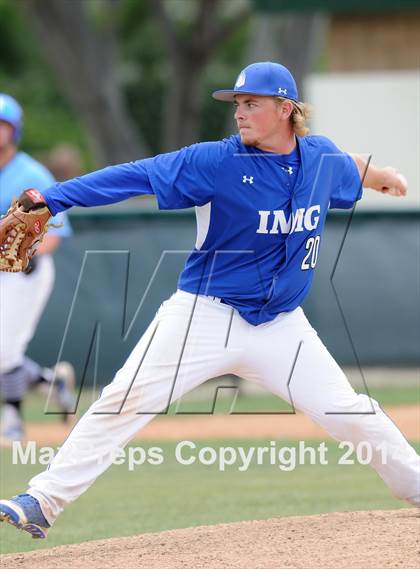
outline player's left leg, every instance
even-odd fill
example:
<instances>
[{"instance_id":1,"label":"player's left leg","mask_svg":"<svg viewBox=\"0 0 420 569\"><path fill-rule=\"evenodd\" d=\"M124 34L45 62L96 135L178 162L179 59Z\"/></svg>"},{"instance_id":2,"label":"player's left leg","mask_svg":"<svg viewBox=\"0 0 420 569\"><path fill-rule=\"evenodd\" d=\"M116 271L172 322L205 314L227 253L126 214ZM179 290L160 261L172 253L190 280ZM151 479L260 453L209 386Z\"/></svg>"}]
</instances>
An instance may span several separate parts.
<instances>
[{"instance_id":1,"label":"player's left leg","mask_svg":"<svg viewBox=\"0 0 420 569\"><path fill-rule=\"evenodd\" d=\"M1 273L0 278L0 395L4 405L2 412L0 441L3 446L14 440L23 438L24 431L22 413L22 404L30 383L33 378L32 371L25 366L24 357L28 344L32 337L52 289L54 278L54 268L52 258L45 256L40 259L34 272L28 275L21 273Z\"/></svg>"},{"instance_id":2,"label":"player's left leg","mask_svg":"<svg viewBox=\"0 0 420 569\"><path fill-rule=\"evenodd\" d=\"M0 447L5 448L10 447L13 443L13 441L22 441L24 437L24 432L22 416L22 401L19 399L15 400L8 398L2 405L0 415Z\"/></svg>"},{"instance_id":3,"label":"player's left leg","mask_svg":"<svg viewBox=\"0 0 420 569\"><path fill-rule=\"evenodd\" d=\"M32 374L29 380L29 385L30 389L40 392L46 396L46 412L49 412L53 406L58 408L56 412L59 415L63 422L67 422L69 418L75 411L76 400L75 391L76 375L73 367L68 361L60 361L52 368L39 366L36 362L25 357L24 362L28 365L32 365L36 373Z\"/></svg>"},{"instance_id":4,"label":"player's left leg","mask_svg":"<svg viewBox=\"0 0 420 569\"><path fill-rule=\"evenodd\" d=\"M241 338L247 336L249 326L240 318L232 320L232 309L226 305L217 303L179 290L160 307L154 319L110 384L104 388L99 399L95 402L78 422L46 471L39 474L30 481L29 494L39 502L39 507L49 524L53 523L64 507L81 495L113 462L122 453L125 446L155 415L167 412L169 405L208 379L235 372L242 355ZM27 495L20 495L11 502L0 500L0 521L4 519L19 527L32 518L24 517L13 509L16 504L26 510ZM35 525L45 529L47 525L36 521ZM232 337L227 345L227 337Z\"/></svg>"},{"instance_id":5,"label":"player's left leg","mask_svg":"<svg viewBox=\"0 0 420 569\"><path fill-rule=\"evenodd\" d=\"M54 280L54 267L52 258L48 255L39 258L35 270L28 275L21 273L14 274L4 273L0 275L0 395L3 405L1 410L0 433L0 446L8 446L15 440L21 440L24 436L24 430L22 414L23 401L29 388L44 384L53 385L51 394L54 401L58 403L59 408L64 414L72 411L74 398L69 374L60 373L55 374L50 370L43 368L24 355L50 295Z\"/></svg>"},{"instance_id":6,"label":"player's left leg","mask_svg":"<svg viewBox=\"0 0 420 569\"><path fill-rule=\"evenodd\" d=\"M38 370L39 366L30 360L24 361L17 367L5 373L0 373L0 396L2 403L0 418L0 446L5 447L11 446L13 442L23 440L24 436L24 430L22 414L23 400L28 388L30 381L35 379L39 374Z\"/></svg>"},{"instance_id":7,"label":"player's left leg","mask_svg":"<svg viewBox=\"0 0 420 569\"><path fill-rule=\"evenodd\" d=\"M50 295L54 280L54 267L52 258L48 255L43 255L38 261L36 269L28 275L21 273L0 273L0 373L6 373L18 367L22 364L27 347L34 334L40 318Z\"/></svg>"},{"instance_id":8,"label":"player's left leg","mask_svg":"<svg viewBox=\"0 0 420 569\"><path fill-rule=\"evenodd\" d=\"M371 464L396 496L420 507L420 457L376 401L363 394L356 393L339 367L306 319L301 308L289 314L281 314L272 322L256 327L250 339L250 348L246 352L246 367L241 374L248 379L256 381L288 401L298 410L302 411L320 425L336 440L350 442L356 447L361 443L368 445L372 453Z\"/></svg>"},{"instance_id":9,"label":"player's left leg","mask_svg":"<svg viewBox=\"0 0 420 569\"><path fill-rule=\"evenodd\" d=\"M21 365L6 373L0 373L0 398L2 402L0 417L0 447L10 447L14 441L23 441L25 433L22 416L23 400L29 388L42 389L47 398L47 411L53 407L56 409L63 421L67 421L70 414L74 413L75 403L75 375L73 367L67 362L59 362L53 369L45 368L25 356Z\"/></svg>"}]
</instances>

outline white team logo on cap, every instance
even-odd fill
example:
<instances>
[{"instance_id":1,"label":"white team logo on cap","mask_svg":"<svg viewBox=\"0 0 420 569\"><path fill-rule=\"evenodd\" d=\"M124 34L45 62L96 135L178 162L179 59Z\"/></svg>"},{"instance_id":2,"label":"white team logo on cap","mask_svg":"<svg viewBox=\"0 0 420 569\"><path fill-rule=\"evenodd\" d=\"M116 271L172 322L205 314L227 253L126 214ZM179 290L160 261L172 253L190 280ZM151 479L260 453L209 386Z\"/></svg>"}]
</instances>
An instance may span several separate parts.
<instances>
[{"instance_id":1,"label":"white team logo on cap","mask_svg":"<svg viewBox=\"0 0 420 569\"><path fill-rule=\"evenodd\" d=\"M278 94L281 95L287 95L287 90L286 88L282 89L280 86L278 89Z\"/></svg>"},{"instance_id":2,"label":"white team logo on cap","mask_svg":"<svg viewBox=\"0 0 420 569\"><path fill-rule=\"evenodd\" d=\"M235 88L239 88L243 86L245 84L246 76L244 71L242 71L239 75L237 79L235 84Z\"/></svg>"}]
</instances>

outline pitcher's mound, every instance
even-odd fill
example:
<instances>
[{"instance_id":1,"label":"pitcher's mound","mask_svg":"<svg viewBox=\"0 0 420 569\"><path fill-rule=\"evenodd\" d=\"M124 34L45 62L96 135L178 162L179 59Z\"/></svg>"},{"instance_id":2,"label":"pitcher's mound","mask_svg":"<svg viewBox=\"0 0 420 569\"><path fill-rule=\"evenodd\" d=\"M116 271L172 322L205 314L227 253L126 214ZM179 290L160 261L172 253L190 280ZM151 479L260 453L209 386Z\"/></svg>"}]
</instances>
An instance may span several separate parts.
<instances>
[{"instance_id":1,"label":"pitcher's mound","mask_svg":"<svg viewBox=\"0 0 420 569\"><path fill-rule=\"evenodd\" d=\"M74 569L140 569L333 569L349 567L359 567L365 569L382 569L386 568L419 569L420 563L419 549L420 517L418 510L404 509L389 511L350 512L243 522L199 527L145 534L128 538L116 538L58 547L22 554L5 555L1 559L1 565L10 569L56 569L66 567Z\"/></svg>"}]
</instances>

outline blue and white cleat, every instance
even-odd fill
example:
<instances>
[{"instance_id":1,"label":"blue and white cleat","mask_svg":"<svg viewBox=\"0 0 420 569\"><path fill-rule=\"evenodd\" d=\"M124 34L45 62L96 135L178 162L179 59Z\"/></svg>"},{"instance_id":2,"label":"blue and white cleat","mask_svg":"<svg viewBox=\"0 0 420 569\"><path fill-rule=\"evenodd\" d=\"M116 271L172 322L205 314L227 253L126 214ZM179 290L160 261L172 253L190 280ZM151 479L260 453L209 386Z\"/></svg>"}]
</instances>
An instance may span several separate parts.
<instances>
[{"instance_id":1,"label":"blue and white cleat","mask_svg":"<svg viewBox=\"0 0 420 569\"><path fill-rule=\"evenodd\" d=\"M31 534L33 539L42 539L46 538L48 530L50 526L43 514L39 502L34 497L28 494L20 494L9 500L0 500L0 521L5 521L17 528L25 531Z\"/></svg>"}]
</instances>

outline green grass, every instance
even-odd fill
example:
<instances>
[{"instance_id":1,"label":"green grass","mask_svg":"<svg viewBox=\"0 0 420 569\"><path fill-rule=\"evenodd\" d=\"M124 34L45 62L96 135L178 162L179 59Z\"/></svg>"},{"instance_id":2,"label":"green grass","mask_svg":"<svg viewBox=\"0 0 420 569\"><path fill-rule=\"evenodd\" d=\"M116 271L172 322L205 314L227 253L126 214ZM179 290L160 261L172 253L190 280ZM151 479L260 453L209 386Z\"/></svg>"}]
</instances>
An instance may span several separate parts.
<instances>
[{"instance_id":1,"label":"green grass","mask_svg":"<svg viewBox=\"0 0 420 569\"><path fill-rule=\"evenodd\" d=\"M275 413L281 411L290 411L291 407L283 400L269 393L255 394L247 394L239 393L235 400L235 393L233 389L228 389L226 397L218 397L214 409L215 414L242 413ZM415 386L405 386L399 387L391 386L389 387L377 387L369 389L369 394L382 405L395 405L420 404L420 389ZM52 403L46 413L45 405L46 397L34 394L30 394L25 401L24 408L24 414L26 422L56 422L59 418L56 413L57 409ZM172 416L176 414L206 413L211 414L213 406L213 395L200 400L193 400L188 394L180 403L176 403L169 408L168 415ZM79 404L77 408L77 415L79 418L98 397L98 393L85 389L81 394ZM359 389L358 393L364 393L364 389ZM158 420L164 419L164 415L160 415Z\"/></svg>"},{"instance_id":2,"label":"green grass","mask_svg":"<svg viewBox=\"0 0 420 569\"><path fill-rule=\"evenodd\" d=\"M235 413L269 412L290 411L290 406L278 397L270 394L239 394L232 409L232 405L234 401L234 390L230 389L226 398L219 397L216 402L215 413L228 414L231 410ZM389 387L371 388L368 393L382 405L420 404L420 389L415 386L391 386ZM45 413L45 398L38 395L31 395L25 402L24 410L25 420L29 422L56 422L60 418L55 414ZM187 395L184 400L178 404L178 413L190 413L194 412L210 414L213 407L213 395L202 400L194 401ZM97 394L89 390L84 390L81 395L78 407L77 416L81 416L93 402L97 398ZM176 415L176 404L170 406L168 415ZM47 411L57 411L52 404ZM163 414L158 420L164 419ZM360 388L359 393L365 392Z\"/></svg>"},{"instance_id":3,"label":"green grass","mask_svg":"<svg viewBox=\"0 0 420 569\"><path fill-rule=\"evenodd\" d=\"M370 396L378 401L382 405L391 405L420 404L420 388L415 386L403 387L389 386L391 387L370 388L369 391ZM360 393L365 393L365 390L360 390Z\"/></svg>"},{"instance_id":4,"label":"green grass","mask_svg":"<svg viewBox=\"0 0 420 569\"><path fill-rule=\"evenodd\" d=\"M304 465L288 472L266 462L262 465L252 464L248 471L238 472L238 465L228 467L221 473L217 465L205 466L199 463L184 467L175 458L175 443L159 442L143 446L159 446L163 451L164 463L158 466L142 465L129 472L127 464L112 467L83 495L60 516L48 539L44 541L32 540L28 534L16 531L7 524L0 524L0 553L20 552L95 539L134 535L139 533L208 524L284 516L313 514L335 511L402 508L404 504L391 496L385 485L371 468L359 465L345 466L337 464L343 452L335 443L328 443L328 465ZM25 489L29 478L44 468L37 465L13 465L11 451L2 450L0 454L1 495L7 497ZM217 449L221 446L243 447L247 449L252 446L269 446L269 440L196 441L197 449L210 445ZM296 441L277 441L277 448L297 445ZM306 446L318 447L319 441L306 441Z\"/></svg>"}]
</instances>

